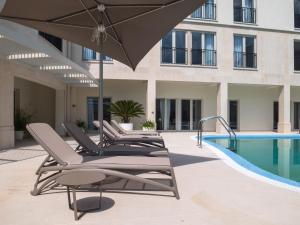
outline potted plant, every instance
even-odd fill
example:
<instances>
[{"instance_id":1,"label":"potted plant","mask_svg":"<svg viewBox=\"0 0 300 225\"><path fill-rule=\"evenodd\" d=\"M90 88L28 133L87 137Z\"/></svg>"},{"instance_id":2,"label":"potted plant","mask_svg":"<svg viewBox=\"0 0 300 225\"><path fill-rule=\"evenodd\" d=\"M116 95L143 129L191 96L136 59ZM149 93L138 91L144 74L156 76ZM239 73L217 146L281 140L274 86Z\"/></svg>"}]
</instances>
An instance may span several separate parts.
<instances>
[{"instance_id":1,"label":"potted plant","mask_svg":"<svg viewBox=\"0 0 300 225\"><path fill-rule=\"evenodd\" d=\"M84 121L80 119L76 121L76 125L80 128L81 128L84 133L86 132L86 126Z\"/></svg>"},{"instance_id":2,"label":"potted plant","mask_svg":"<svg viewBox=\"0 0 300 225\"><path fill-rule=\"evenodd\" d=\"M22 140L24 139L24 135L26 130L26 125L32 121L32 115L23 110L21 110L17 112L16 111L14 119L15 133L15 139L18 140Z\"/></svg>"},{"instance_id":3,"label":"potted plant","mask_svg":"<svg viewBox=\"0 0 300 225\"><path fill-rule=\"evenodd\" d=\"M111 104L109 111L110 111L112 115L119 117L120 117L121 121L120 125L123 129L128 130L133 130L133 124L129 121L133 118L138 117L145 114L144 111L142 104L135 102L131 100L121 100Z\"/></svg>"},{"instance_id":4,"label":"potted plant","mask_svg":"<svg viewBox=\"0 0 300 225\"><path fill-rule=\"evenodd\" d=\"M155 123L153 121L149 120L145 121L142 125L143 132L144 131L154 131L155 127Z\"/></svg>"}]
</instances>

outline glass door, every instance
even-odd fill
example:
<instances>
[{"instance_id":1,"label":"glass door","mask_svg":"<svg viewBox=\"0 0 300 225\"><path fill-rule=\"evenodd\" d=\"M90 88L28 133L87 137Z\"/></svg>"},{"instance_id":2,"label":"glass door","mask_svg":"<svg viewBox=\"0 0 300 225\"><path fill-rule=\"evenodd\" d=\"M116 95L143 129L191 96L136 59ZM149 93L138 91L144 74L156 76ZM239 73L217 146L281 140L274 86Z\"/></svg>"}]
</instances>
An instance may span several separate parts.
<instances>
[{"instance_id":1,"label":"glass door","mask_svg":"<svg viewBox=\"0 0 300 225\"><path fill-rule=\"evenodd\" d=\"M229 104L229 124L231 128L232 129L237 130L238 128L238 101L230 101Z\"/></svg>"},{"instance_id":2,"label":"glass door","mask_svg":"<svg viewBox=\"0 0 300 225\"><path fill-rule=\"evenodd\" d=\"M181 130L190 130L190 121L191 117L190 112L190 100L181 100Z\"/></svg>"},{"instance_id":3,"label":"glass door","mask_svg":"<svg viewBox=\"0 0 300 225\"><path fill-rule=\"evenodd\" d=\"M192 114L193 120L193 130L197 130L198 128L198 122L201 118L201 100L192 100L192 110L193 108L192 112L193 116Z\"/></svg>"},{"instance_id":4,"label":"glass door","mask_svg":"<svg viewBox=\"0 0 300 225\"><path fill-rule=\"evenodd\" d=\"M299 129L300 112L300 102L295 102L294 105L294 129Z\"/></svg>"},{"instance_id":5,"label":"glass door","mask_svg":"<svg viewBox=\"0 0 300 225\"><path fill-rule=\"evenodd\" d=\"M98 97L88 97L87 100L87 105L88 123L88 129L91 130L95 130L93 123L94 120L98 120ZM109 108L111 103L111 99L109 98L104 98L103 101L103 119L107 121L110 121L111 119L111 113L109 112Z\"/></svg>"},{"instance_id":6,"label":"glass door","mask_svg":"<svg viewBox=\"0 0 300 225\"><path fill-rule=\"evenodd\" d=\"M279 111L277 110L279 110L278 106L278 102L274 102L273 105L273 129L276 130L278 129Z\"/></svg>"},{"instance_id":7,"label":"glass door","mask_svg":"<svg viewBox=\"0 0 300 225\"><path fill-rule=\"evenodd\" d=\"M156 99L156 122L157 130L164 130L164 122L165 118L164 120L165 110L165 99Z\"/></svg>"},{"instance_id":8,"label":"glass door","mask_svg":"<svg viewBox=\"0 0 300 225\"><path fill-rule=\"evenodd\" d=\"M174 99L166 99L166 118L165 123L166 121L165 129L168 130L176 130L176 100Z\"/></svg>"}]
</instances>

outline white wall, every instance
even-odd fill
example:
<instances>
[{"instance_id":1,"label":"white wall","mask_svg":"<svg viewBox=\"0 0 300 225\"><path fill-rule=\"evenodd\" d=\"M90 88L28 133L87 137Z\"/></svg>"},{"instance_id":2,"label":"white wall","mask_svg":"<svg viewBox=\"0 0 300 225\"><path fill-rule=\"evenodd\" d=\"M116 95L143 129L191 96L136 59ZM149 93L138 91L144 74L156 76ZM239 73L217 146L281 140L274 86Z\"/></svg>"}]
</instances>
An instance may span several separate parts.
<instances>
[{"instance_id":1,"label":"white wall","mask_svg":"<svg viewBox=\"0 0 300 225\"><path fill-rule=\"evenodd\" d=\"M22 79L16 77L14 84L15 84L14 88L20 90L20 108L33 115L33 122L44 122L49 124L54 127L55 125L55 90L45 86Z\"/></svg>"},{"instance_id":2,"label":"white wall","mask_svg":"<svg viewBox=\"0 0 300 225\"><path fill-rule=\"evenodd\" d=\"M279 95L279 87L265 86L254 86L238 85L229 85L229 100L237 100L239 103L239 130L244 131L269 131L273 130L273 102L278 101Z\"/></svg>"},{"instance_id":3,"label":"white wall","mask_svg":"<svg viewBox=\"0 0 300 225\"><path fill-rule=\"evenodd\" d=\"M146 113L146 97L147 83L144 81L109 80L105 80L104 85L104 96L112 99L112 103L119 100L133 100L143 105ZM87 97L98 97L98 88L83 88L77 87L72 102L76 104L76 107L73 112L75 120L80 119L87 122ZM141 123L145 121L145 116L141 116L140 118L136 118L132 120L135 129L141 129Z\"/></svg>"},{"instance_id":4,"label":"white wall","mask_svg":"<svg viewBox=\"0 0 300 225\"><path fill-rule=\"evenodd\" d=\"M291 125L293 131L294 128L294 102L300 102L300 87L291 87Z\"/></svg>"},{"instance_id":5,"label":"white wall","mask_svg":"<svg viewBox=\"0 0 300 225\"><path fill-rule=\"evenodd\" d=\"M185 99L200 99L202 106L202 117L212 116L216 116L217 100L217 86L214 84L189 83L182 82L157 82L157 98ZM204 126L205 131L215 131L215 122L211 121L206 123L205 128Z\"/></svg>"}]
</instances>

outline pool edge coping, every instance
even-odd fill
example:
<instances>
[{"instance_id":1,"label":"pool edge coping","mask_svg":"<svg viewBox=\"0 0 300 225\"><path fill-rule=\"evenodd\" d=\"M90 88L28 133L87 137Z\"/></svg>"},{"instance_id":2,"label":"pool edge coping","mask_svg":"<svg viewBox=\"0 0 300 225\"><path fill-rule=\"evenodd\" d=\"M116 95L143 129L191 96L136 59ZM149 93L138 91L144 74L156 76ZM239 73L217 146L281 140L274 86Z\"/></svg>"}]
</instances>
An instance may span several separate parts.
<instances>
[{"instance_id":1,"label":"pool edge coping","mask_svg":"<svg viewBox=\"0 0 300 225\"><path fill-rule=\"evenodd\" d=\"M273 185L282 188L296 192L300 193L300 182L298 182L284 178L272 173L262 169L240 156L233 152L217 144L213 143L206 139L213 138L223 138L228 137L228 135L218 134L211 134L207 135L203 135L203 145L208 148L212 150L215 154L219 156L222 161L229 166L239 172L247 176L255 179L259 181ZM237 137L248 138L279 138L283 139L288 138L300 138L300 134L238 134ZM192 140L197 141L197 135L195 136L191 136ZM245 166L243 160L247 162ZM297 185L290 184L292 183L297 183ZM235 157L232 157L233 153Z\"/></svg>"}]
</instances>

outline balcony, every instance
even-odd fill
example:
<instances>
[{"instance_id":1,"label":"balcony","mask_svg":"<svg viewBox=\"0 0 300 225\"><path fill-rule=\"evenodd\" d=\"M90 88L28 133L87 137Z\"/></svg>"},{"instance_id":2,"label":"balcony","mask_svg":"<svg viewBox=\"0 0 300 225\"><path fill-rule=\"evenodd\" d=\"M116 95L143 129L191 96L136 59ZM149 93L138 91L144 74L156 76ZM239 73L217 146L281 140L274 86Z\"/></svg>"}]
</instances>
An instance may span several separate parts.
<instances>
[{"instance_id":1,"label":"balcony","mask_svg":"<svg viewBox=\"0 0 300 225\"><path fill-rule=\"evenodd\" d=\"M241 7L234 7L234 21L236 22L247 23L251 23L255 24L256 22L256 10L255 8Z\"/></svg>"},{"instance_id":2,"label":"balcony","mask_svg":"<svg viewBox=\"0 0 300 225\"><path fill-rule=\"evenodd\" d=\"M188 52L186 48L176 48L166 47L162 47L161 50L161 63L164 64L187 64L187 54Z\"/></svg>"},{"instance_id":3,"label":"balcony","mask_svg":"<svg viewBox=\"0 0 300 225\"><path fill-rule=\"evenodd\" d=\"M201 19L216 20L216 4L212 3L205 3L205 4L196 10L191 14L191 18L196 19Z\"/></svg>"},{"instance_id":4,"label":"balcony","mask_svg":"<svg viewBox=\"0 0 300 225\"><path fill-rule=\"evenodd\" d=\"M198 49L191 49L191 58L192 56L191 63L193 65L210 66L216 66L216 50Z\"/></svg>"},{"instance_id":5,"label":"balcony","mask_svg":"<svg viewBox=\"0 0 300 225\"><path fill-rule=\"evenodd\" d=\"M238 52L234 52L234 67L237 68L257 68L257 55L256 53Z\"/></svg>"}]
</instances>

